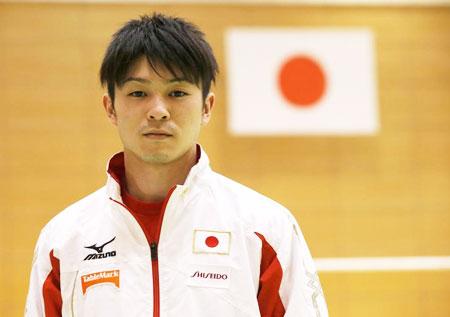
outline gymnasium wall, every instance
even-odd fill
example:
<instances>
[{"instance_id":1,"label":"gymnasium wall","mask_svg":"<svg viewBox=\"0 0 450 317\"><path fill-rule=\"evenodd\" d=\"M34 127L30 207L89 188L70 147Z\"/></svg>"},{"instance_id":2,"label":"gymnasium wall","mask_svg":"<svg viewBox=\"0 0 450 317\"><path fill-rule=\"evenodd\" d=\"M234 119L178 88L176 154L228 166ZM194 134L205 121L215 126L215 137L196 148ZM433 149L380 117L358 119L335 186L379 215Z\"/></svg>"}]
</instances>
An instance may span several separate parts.
<instances>
[{"instance_id":1,"label":"gymnasium wall","mask_svg":"<svg viewBox=\"0 0 450 317\"><path fill-rule=\"evenodd\" d=\"M281 202L295 214L315 258L344 257L446 256L450 254L449 188L450 162L450 7L311 7L305 6L64 4L0 4L0 235L0 316L22 316L34 246L40 230L49 219L66 206L104 184L106 160L121 149L117 134L106 118L101 103L102 90L98 80L98 71L104 50L113 32L129 19L154 10L185 17L199 25L205 31L219 61L221 72L215 90L217 98L212 121L202 134L201 140L216 170ZM381 128L376 136L342 137L325 136L271 137L237 137L229 135L226 125L227 106L224 31L232 26L299 27L369 27L375 34L379 107ZM339 317L450 316L450 272L446 270L419 271L319 272L331 316Z\"/></svg>"}]
</instances>

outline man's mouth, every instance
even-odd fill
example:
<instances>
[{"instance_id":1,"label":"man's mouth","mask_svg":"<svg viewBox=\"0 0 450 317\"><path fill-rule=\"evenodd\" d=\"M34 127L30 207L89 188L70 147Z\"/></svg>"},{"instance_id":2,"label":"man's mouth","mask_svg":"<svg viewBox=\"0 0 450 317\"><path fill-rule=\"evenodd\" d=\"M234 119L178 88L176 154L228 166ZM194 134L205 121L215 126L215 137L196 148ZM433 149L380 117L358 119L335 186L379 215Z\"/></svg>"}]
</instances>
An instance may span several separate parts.
<instances>
[{"instance_id":1,"label":"man's mouth","mask_svg":"<svg viewBox=\"0 0 450 317\"><path fill-rule=\"evenodd\" d=\"M170 137L173 135L168 132L163 130L152 130L154 131L150 131L143 133L143 137L144 136L148 138L158 139L162 139Z\"/></svg>"}]
</instances>

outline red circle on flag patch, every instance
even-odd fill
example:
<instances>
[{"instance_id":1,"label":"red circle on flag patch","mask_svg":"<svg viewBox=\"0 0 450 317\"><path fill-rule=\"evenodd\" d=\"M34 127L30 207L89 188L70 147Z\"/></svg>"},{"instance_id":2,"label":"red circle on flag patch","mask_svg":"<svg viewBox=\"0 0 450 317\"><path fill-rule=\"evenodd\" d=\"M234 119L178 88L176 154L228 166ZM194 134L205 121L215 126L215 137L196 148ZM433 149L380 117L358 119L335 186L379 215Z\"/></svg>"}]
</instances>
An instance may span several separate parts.
<instances>
[{"instance_id":1,"label":"red circle on flag patch","mask_svg":"<svg viewBox=\"0 0 450 317\"><path fill-rule=\"evenodd\" d=\"M278 81L280 89L283 95L288 101L297 106L304 107L309 107L315 104L323 95L325 91L325 74L318 62L311 58L306 56L295 56L288 59L282 66L278 75Z\"/></svg>"},{"instance_id":2,"label":"red circle on flag patch","mask_svg":"<svg viewBox=\"0 0 450 317\"><path fill-rule=\"evenodd\" d=\"M207 246L213 248L217 246L219 242L217 238L213 236L210 236L206 238L205 242Z\"/></svg>"}]
</instances>

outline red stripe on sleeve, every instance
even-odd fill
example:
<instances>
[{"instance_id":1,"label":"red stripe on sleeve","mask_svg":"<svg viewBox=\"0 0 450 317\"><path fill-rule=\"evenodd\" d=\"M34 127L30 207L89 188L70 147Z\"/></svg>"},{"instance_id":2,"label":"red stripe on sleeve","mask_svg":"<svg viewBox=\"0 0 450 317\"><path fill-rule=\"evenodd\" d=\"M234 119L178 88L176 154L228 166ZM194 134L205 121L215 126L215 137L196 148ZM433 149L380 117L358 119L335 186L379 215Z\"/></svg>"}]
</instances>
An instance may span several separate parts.
<instances>
[{"instance_id":1,"label":"red stripe on sleeve","mask_svg":"<svg viewBox=\"0 0 450 317\"><path fill-rule=\"evenodd\" d=\"M259 288L257 298L261 316L264 317L273 317L284 316L285 313L285 309L282 303L279 293L283 272L275 251L262 234L255 232L255 234L262 240L262 254L260 268Z\"/></svg>"},{"instance_id":2,"label":"red stripe on sleeve","mask_svg":"<svg viewBox=\"0 0 450 317\"><path fill-rule=\"evenodd\" d=\"M53 254L53 249L49 255L52 268L47 277L43 285L42 289L44 302L45 314L46 317L62 317L62 300L60 286L60 265L59 260Z\"/></svg>"}]
</instances>

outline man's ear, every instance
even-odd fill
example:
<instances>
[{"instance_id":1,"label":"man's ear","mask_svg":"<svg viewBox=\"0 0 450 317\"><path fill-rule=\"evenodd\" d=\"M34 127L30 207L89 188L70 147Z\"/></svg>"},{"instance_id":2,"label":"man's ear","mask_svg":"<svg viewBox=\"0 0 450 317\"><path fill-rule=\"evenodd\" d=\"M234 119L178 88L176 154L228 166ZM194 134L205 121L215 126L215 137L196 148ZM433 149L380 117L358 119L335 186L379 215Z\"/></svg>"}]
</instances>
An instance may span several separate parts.
<instances>
[{"instance_id":1,"label":"man's ear","mask_svg":"<svg viewBox=\"0 0 450 317\"><path fill-rule=\"evenodd\" d=\"M212 109L215 103L215 96L213 92L209 92L205 99L202 112L202 119L201 124L203 125L207 125L211 117Z\"/></svg>"},{"instance_id":2,"label":"man's ear","mask_svg":"<svg viewBox=\"0 0 450 317\"><path fill-rule=\"evenodd\" d=\"M109 119L112 124L117 125L117 118L113 103L111 97L106 93L105 93L102 98L103 105L107 115Z\"/></svg>"}]
</instances>

